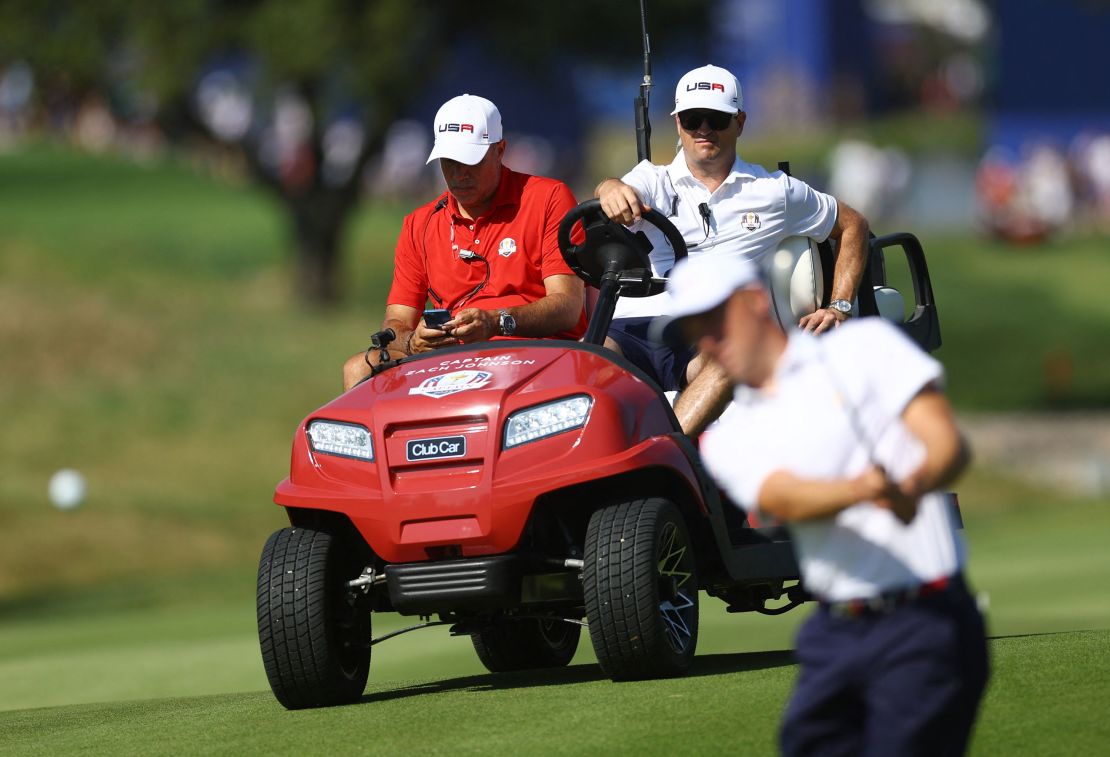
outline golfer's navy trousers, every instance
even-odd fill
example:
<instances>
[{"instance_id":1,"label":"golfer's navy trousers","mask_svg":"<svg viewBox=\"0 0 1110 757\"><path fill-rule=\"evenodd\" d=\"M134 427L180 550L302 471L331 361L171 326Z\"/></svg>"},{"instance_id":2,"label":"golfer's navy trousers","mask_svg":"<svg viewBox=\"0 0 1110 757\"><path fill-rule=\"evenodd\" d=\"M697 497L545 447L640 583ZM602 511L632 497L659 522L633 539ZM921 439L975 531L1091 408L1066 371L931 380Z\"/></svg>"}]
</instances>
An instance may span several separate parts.
<instances>
[{"instance_id":1,"label":"golfer's navy trousers","mask_svg":"<svg viewBox=\"0 0 1110 757\"><path fill-rule=\"evenodd\" d=\"M964 753L989 673L983 620L963 581L957 578L947 590L915 599L885 613L864 614L858 617L838 617L826 606L820 606L801 628L796 645L801 672L781 727L780 742L784 755L955 755Z\"/></svg>"}]
</instances>

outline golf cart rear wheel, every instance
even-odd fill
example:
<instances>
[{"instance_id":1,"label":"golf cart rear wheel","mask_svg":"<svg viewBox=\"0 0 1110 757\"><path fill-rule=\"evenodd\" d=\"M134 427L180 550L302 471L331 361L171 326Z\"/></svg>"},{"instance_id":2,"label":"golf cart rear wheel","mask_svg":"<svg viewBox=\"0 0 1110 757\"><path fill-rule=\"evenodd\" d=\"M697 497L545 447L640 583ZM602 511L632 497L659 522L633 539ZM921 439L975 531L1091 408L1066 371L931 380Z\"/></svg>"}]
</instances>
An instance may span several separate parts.
<instances>
[{"instance_id":1,"label":"golf cart rear wheel","mask_svg":"<svg viewBox=\"0 0 1110 757\"><path fill-rule=\"evenodd\" d=\"M614 504L596 511L590 519L586 537L583 584L590 637L601 668L613 679L638 679L682 675L689 669L696 647L698 627L698 595L695 561L685 523L676 505L664 498L646 498Z\"/></svg>"},{"instance_id":2,"label":"golf cart rear wheel","mask_svg":"<svg viewBox=\"0 0 1110 757\"><path fill-rule=\"evenodd\" d=\"M345 548L333 534L302 528L284 528L272 534L261 554L258 576L257 605L259 639L267 677L277 701L289 709L345 704L357 701L365 689L370 665L371 612L344 583L358 576L361 569L353 557L358 551Z\"/></svg>"},{"instance_id":3,"label":"golf cart rear wheel","mask_svg":"<svg viewBox=\"0 0 1110 757\"><path fill-rule=\"evenodd\" d=\"M480 660L490 672L496 673L530 669L562 667L568 665L575 653L580 639L581 627L558 619L547 620L534 618L515 620L506 618L497 620L472 635L472 642Z\"/></svg>"}]
</instances>

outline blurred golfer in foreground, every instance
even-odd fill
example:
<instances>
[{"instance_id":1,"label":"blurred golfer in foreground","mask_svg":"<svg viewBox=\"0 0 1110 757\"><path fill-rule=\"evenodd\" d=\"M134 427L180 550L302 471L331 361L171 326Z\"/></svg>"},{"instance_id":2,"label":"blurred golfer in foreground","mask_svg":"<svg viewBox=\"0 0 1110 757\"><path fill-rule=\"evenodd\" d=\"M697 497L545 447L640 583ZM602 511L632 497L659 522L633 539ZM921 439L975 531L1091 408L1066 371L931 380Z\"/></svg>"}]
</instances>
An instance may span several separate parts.
<instances>
[{"instance_id":1,"label":"blurred golfer in foreground","mask_svg":"<svg viewBox=\"0 0 1110 757\"><path fill-rule=\"evenodd\" d=\"M680 262L669 279L673 317L655 324L655 333L666 341L690 344L714 358L736 386L736 409L706 434L701 447L707 466L729 498L748 511L786 523L792 532L804 586L820 603L795 641L801 670L781 728L781 746L786 755L949 755L965 751L989 672L983 620L961 574L966 554L953 510L938 490L948 486L965 468L969 454L940 385L942 366L915 346L898 328L878 318L861 319L819 337L798 330L786 335L772 317L770 300L753 264L735 257L707 255Z\"/></svg>"}]
</instances>

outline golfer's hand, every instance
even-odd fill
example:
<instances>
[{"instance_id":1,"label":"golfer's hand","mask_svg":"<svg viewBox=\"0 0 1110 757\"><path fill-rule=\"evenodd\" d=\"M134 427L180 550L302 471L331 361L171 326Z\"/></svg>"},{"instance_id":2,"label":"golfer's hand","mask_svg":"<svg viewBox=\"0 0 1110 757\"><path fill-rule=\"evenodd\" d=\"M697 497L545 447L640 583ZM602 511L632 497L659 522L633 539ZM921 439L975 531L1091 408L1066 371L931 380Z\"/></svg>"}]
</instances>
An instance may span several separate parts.
<instances>
[{"instance_id":1,"label":"golfer's hand","mask_svg":"<svg viewBox=\"0 0 1110 757\"><path fill-rule=\"evenodd\" d=\"M890 510L903 524L909 524L916 516L919 497L910 491L906 482L900 484L890 478L883 468L876 466L871 466L857 478L861 493L860 500L869 500L879 507Z\"/></svg>"},{"instance_id":2,"label":"golfer's hand","mask_svg":"<svg viewBox=\"0 0 1110 757\"><path fill-rule=\"evenodd\" d=\"M799 326L802 330L818 334L841 325L848 317L847 315L838 311L826 308L822 308L809 315L805 316L799 320Z\"/></svg>"},{"instance_id":3,"label":"golfer's hand","mask_svg":"<svg viewBox=\"0 0 1110 757\"><path fill-rule=\"evenodd\" d=\"M872 465L854 479L857 492L855 498L860 501L876 501L884 497L888 491L890 483L883 468Z\"/></svg>"},{"instance_id":4,"label":"golfer's hand","mask_svg":"<svg viewBox=\"0 0 1110 757\"><path fill-rule=\"evenodd\" d=\"M608 179L600 183L596 190L596 195L600 201L601 207L610 220L629 226L640 219L643 211L650 210L649 206L643 204L635 191L632 187L617 179Z\"/></svg>"},{"instance_id":5,"label":"golfer's hand","mask_svg":"<svg viewBox=\"0 0 1110 757\"><path fill-rule=\"evenodd\" d=\"M455 344L465 344L487 340L497 335L500 329L500 323L499 314L494 311L488 311L476 308L467 308L456 313L453 318L443 326Z\"/></svg>"},{"instance_id":6,"label":"golfer's hand","mask_svg":"<svg viewBox=\"0 0 1110 757\"><path fill-rule=\"evenodd\" d=\"M908 524L913 520L917 513L918 506L921 498L926 491L922 484L914 475L910 475L900 482L891 482L893 490L888 496L885 504L903 523Z\"/></svg>"},{"instance_id":7,"label":"golfer's hand","mask_svg":"<svg viewBox=\"0 0 1110 757\"><path fill-rule=\"evenodd\" d=\"M917 514L918 502L918 498L900 493L879 502L880 506L883 506L891 510L896 517L904 524L908 525L913 521Z\"/></svg>"},{"instance_id":8,"label":"golfer's hand","mask_svg":"<svg viewBox=\"0 0 1110 757\"><path fill-rule=\"evenodd\" d=\"M445 330L428 327L421 318L412 334L408 351L412 355L458 344L458 340L454 338ZM445 324L445 329L449 326Z\"/></svg>"},{"instance_id":9,"label":"golfer's hand","mask_svg":"<svg viewBox=\"0 0 1110 757\"><path fill-rule=\"evenodd\" d=\"M869 501L881 508L889 510L904 523L910 523L916 514L918 497L910 494L888 476L884 469L878 466L873 465L854 479L858 501Z\"/></svg>"}]
</instances>

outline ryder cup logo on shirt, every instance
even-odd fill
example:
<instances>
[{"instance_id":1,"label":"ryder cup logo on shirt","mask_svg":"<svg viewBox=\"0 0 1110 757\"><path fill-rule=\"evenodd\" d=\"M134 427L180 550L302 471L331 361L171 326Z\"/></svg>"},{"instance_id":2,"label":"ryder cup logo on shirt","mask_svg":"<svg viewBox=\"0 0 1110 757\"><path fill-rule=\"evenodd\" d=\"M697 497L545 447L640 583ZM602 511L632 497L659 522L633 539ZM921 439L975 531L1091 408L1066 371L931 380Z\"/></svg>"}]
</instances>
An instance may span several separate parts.
<instances>
[{"instance_id":1,"label":"ryder cup logo on shirt","mask_svg":"<svg viewBox=\"0 0 1110 757\"><path fill-rule=\"evenodd\" d=\"M409 395L423 395L438 398L464 391L477 389L487 385L492 377L491 373L485 371L463 370L432 377L424 380L417 386L409 389Z\"/></svg>"},{"instance_id":2,"label":"ryder cup logo on shirt","mask_svg":"<svg viewBox=\"0 0 1110 757\"><path fill-rule=\"evenodd\" d=\"M505 238L501 240L498 249L499 255L506 258L512 255L517 250L517 246L515 240L511 238Z\"/></svg>"},{"instance_id":3,"label":"ryder cup logo on shirt","mask_svg":"<svg viewBox=\"0 0 1110 757\"><path fill-rule=\"evenodd\" d=\"M761 227L761 222L757 213L751 212L747 212L741 215L741 224L749 231L754 231Z\"/></svg>"}]
</instances>

